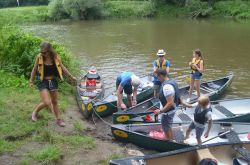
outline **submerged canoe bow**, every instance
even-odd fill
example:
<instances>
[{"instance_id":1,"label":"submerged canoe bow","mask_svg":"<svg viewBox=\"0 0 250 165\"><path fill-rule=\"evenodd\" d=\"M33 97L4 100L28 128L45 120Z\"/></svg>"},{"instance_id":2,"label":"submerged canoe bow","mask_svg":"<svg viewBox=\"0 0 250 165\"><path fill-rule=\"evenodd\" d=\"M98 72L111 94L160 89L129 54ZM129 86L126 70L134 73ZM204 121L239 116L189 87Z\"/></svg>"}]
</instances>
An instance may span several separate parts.
<instances>
[{"instance_id":1,"label":"submerged canoe bow","mask_svg":"<svg viewBox=\"0 0 250 165\"><path fill-rule=\"evenodd\" d=\"M113 114L113 123L116 124L121 123L125 124L132 123L140 123L155 122L154 119L153 115L151 115L151 120L149 120L145 119L145 115L153 113L152 112L152 111L159 108L159 99L153 98L150 99L145 101L141 103L134 107L128 109L124 111L120 111ZM215 100L219 98L224 92L226 89L231 83L233 78L233 74L231 74L227 76L219 79L201 83L201 94L203 95L207 95L210 99L211 100ZM188 96L188 94L189 86L185 86L185 87L180 88L180 94L185 100ZM191 98L191 103L193 103L197 101L197 97L195 92L194 92ZM181 123L181 120L177 121Z\"/></svg>"}]
</instances>

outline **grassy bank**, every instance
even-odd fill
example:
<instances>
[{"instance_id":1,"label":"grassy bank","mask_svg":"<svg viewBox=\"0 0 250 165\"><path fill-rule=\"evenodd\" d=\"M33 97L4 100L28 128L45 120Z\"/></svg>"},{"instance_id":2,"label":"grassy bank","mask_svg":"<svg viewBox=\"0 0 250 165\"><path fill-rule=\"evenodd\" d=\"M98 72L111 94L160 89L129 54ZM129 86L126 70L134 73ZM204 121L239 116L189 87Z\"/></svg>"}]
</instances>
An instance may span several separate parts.
<instances>
[{"instance_id":1,"label":"grassy bank","mask_svg":"<svg viewBox=\"0 0 250 165\"><path fill-rule=\"evenodd\" d=\"M6 8L0 9L0 25L4 23L19 23L36 22L41 22L45 21L49 19L48 14L48 7L46 6L33 6L29 7L20 7Z\"/></svg>"}]
</instances>

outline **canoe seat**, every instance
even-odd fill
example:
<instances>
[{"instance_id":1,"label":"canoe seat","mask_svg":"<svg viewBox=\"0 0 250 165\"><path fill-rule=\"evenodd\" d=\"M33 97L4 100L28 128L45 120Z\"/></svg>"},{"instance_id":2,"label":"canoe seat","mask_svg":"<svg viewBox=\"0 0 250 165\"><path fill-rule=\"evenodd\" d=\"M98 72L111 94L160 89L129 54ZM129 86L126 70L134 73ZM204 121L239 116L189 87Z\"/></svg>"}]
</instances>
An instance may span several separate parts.
<instances>
[{"instance_id":1,"label":"canoe seat","mask_svg":"<svg viewBox=\"0 0 250 165\"><path fill-rule=\"evenodd\" d=\"M210 82L206 84L211 88L215 89L219 89L221 86L216 84L212 82Z\"/></svg>"},{"instance_id":2,"label":"canoe seat","mask_svg":"<svg viewBox=\"0 0 250 165\"><path fill-rule=\"evenodd\" d=\"M236 151L245 159L249 162L250 162L250 153L247 149L243 147L238 147L240 148L235 148L235 152Z\"/></svg>"},{"instance_id":3,"label":"canoe seat","mask_svg":"<svg viewBox=\"0 0 250 165\"><path fill-rule=\"evenodd\" d=\"M175 128L177 129L173 129L173 137L175 141L179 143L183 143L184 141L184 134L182 130L179 129L181 128Z\"/></svg>"},{"instance_id":4,"label":"canoe seat","mask_svg":"<svg viewBox=\"0 0 250 165\"><path fill-rule=\"evenodd\" d=\"M241 141L236 132L232 131L228 132L230 133L225 134L225 135L229 142L236 143L241 143Z\"/></svg>"},{"instance_id":5,"label":"canoe seat","mask_svg":"<svg viewBox=\"0 0 250 165\"><path fill-rule=\"evenodd\" d=\"M208 148L203 149L197 150L196 150L198 157L199 161L198 162L202 161L203 160L208 158L211 159L215 160L217 159L213 156L215 155L212 155L212 154Z\"/></svg>"},{"instance_id":6,"label":"canoe seat","mask_svg":"<svg viewBox=\"0 0 250 165\"><path fill-rule=\"evenodd\" d=\"M216 105L215 108L216 109L223 114L228 117L232 117L236 115L223 106L219 105Z\"/></svg>"},{"instance_id":7,"label":"canoe seat","mask_svg":"<svg viewBox=\"0 0 250 165\"><path fill-rule=\"evenodd\" d=\"M187 122L191 122L192 120L188 115L184 113L181 113L177 115L182 121Z\"/></svg>"}]
</instances>

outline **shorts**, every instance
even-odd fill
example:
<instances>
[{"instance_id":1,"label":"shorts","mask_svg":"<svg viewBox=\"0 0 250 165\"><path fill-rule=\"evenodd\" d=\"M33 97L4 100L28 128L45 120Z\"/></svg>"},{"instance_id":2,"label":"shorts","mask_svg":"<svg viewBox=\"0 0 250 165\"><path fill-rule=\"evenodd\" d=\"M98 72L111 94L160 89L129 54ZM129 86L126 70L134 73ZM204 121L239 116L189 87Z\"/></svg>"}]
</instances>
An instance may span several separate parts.
<instances>
[{"instance_id":1,"label":"shorts","mask_svg":"<svg viewBox=\"0 0 250 165\"><path fill-rule=\"evenodd\" d=\"M133 92L132 85L125 85L123 88L124 92L128 95L131 95ZM121 82L121 80L119 76L116 81L116 89L117 89Z\"/></svg>"},{"instance_id":2,"label":"shorts","mask_svg":"<svg viewBox=\"0 0 250 165\"><path fill-rule=\"evenodd\" d=\"M202 135L205 129L205 127L203 128L197 127L193 121L189 126L190 131L191 130L195 129L196 133L196 138L201 138Z\"/></svg>"},{"instance_id":3,"label":"shorts","mask_svg":"<svg viewBox=\"0 0 250 165\"><path fill-rule=\"evenodd\" d=\"M170 128L171 128L173 123L173 119L175 115L175 112L171 113L166 114L168 113L166 113L162 114L161 119L162 128L164 132L168 132Z\"/></svg>"},{"instance_id":4,"label":"shorts","mask_svg":"<svg viewBox=\"0 0 250 165\"><path fill-rule=\"evenodd\" d=\"M53 80L46 80L38 81L37 88L38 86L39 91L41 91L45 89L49 90L50 91L54 91L58 89L58 83L56 79L51 79Z\"/></svg>"},{"instance_id":5,"label":"shorts","mask_svg":"<svg viewBox=\"0 0 250 165\"><path fill-rule=\"evenodd\" d=\"M202 73L195 71L197 72L193 72L190 74L190 78L193 80L201 80L202 76Z\"/></svg>"}]
</instances>

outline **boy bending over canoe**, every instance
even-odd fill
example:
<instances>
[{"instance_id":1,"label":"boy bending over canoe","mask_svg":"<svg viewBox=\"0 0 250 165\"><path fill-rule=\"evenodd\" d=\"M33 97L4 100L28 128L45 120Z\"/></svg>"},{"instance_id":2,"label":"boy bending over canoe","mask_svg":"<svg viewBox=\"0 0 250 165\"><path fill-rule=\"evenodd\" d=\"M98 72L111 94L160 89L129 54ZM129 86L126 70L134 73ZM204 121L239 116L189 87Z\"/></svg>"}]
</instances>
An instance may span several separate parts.
<instances>
[{"instance_id":1,"label":"boy bending over canoe","mask_svg":"<svg viewBox=\"0 0 250 165\"><path fill-rule=\"evenodd\" d=\"M208 122L208 126L207 130L204 135L204 136L206 139L209 135L210 130L212 126L212 116L211 114L212 110L210 104L209 98L206 96L200 96L198 100L198 104L195 109L194 118L194 120L190 125L186 133L186 135L185 139L188 139L191 131L192 131L194 128L196 132L196 136L197 142L200 146L202 144L201 137L205 129L205 123Z\"/></svg>"}]
</instances>

